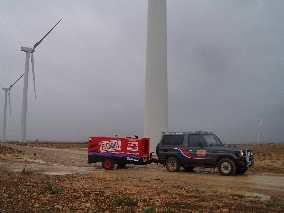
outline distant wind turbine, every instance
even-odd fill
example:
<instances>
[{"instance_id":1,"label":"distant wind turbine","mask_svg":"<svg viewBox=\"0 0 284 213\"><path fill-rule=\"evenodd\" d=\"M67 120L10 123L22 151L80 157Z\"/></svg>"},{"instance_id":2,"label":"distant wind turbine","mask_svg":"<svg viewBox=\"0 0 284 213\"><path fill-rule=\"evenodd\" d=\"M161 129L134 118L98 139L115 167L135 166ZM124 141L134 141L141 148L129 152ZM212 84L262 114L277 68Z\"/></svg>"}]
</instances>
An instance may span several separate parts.
<instances>
[{"instance_id":1,"label":"distant wind turbine","mask_svg":"<svg viewBox=\"0 0 284 213\"><path fill-rule=\"evenodd\" d=\"M2 142L5 142L6 138L5 140L6 126L6 119L7 103L7 94L9 97L9 103L10 109L10 113L11 115L11 110L10 97L10 93L11 89L15 84L24 74L19 78L9 87L8 87L4 84L1 82L1 84L5 87L1 89L5 91L4 109L3 121L2 138Z\"/></svg>"},{"instance_id":2,"label":"distant wind turbine","mask_svg":"<svg viewBox=\"0 0 284 213\"><path fill-rule=\"evenodd\" d=\"M40 44L44 39L56 26L62 19L61 20L57 22L45 36L39 41L35 44L33 48L25 47L21 47L21 51L27 52L26 53L25 69L24 78L23 95L22 108L21 127L21 138L20 142L26 142L26 123L27 105L27 98L28 82L29 62L30 54L31 56L31 60L33 76L34 87L35 97L36 99L35 82L34 63L34 59L33 54L35 51L36 47L40 45Z\"/></svg>"},{"instance_id":3,"label":"distant wind turbine","mask_svg":"<svg viewBox=\"0 0 284 213\"><path fill-rule=\"evenodd\" d=\"M262 119L260 123L258 127L257 125L258 133L258 145L259 143L259 138L260 128L263 120Z\"/></svg>"}]
</instances>

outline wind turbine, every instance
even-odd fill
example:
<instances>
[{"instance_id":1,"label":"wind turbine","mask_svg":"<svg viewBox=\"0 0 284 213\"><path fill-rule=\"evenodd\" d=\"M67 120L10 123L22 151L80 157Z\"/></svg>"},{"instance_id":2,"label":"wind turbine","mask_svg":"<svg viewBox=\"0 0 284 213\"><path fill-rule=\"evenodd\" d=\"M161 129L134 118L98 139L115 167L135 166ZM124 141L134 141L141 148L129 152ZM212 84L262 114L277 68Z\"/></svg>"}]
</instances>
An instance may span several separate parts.
<instances>
[{"instance_id":1,"label":"wind turbine","mask_svg":"<svg viewBox=\"0 0 284 213\"><path fill-rule=\"evenodd\" d=\"M160 140L162 132L168 132L168 97L167 74L167 19L166 0L148 0L148 9L147 32L146 64L145 103L144 137L149 137L151 140L151 151L154 151L156 145Z\"/></svg>"},{"instance_id":2,"label":"wind turbine","mask_svg":"<svg viewBox=\"0 0 284 213\"><path fill-rule=\"evenodd\" d=\"M34 59L33 54L35 51L36 47L40 45L40 44L43 40L56 26L62 19L61 20L57 22L45 36L35 44L33 48L25 47L21 47L21 51L23 51L26 53L25 68L24 78L23 95L22 108L21 127L21 137L20 142L26 142L26 124L27 104L27 97L28 83L29 63L29 59L31 55L31 60L33 76L34 87L35 97L36 99L35 82L34 63Z\"/></svg>"},{"instance_id":3,"label":"wind turbine","mask_svg":"<svg viewBox=\"0 0 284 213\"><path fill-rule=\"evenodd\" d=\"M1 82L1 84L5 87L1 89L5 91L4 109L3 122L2 137L2 142L5 142L6 125L6 119L7 103L7 94L9 97L10 113L11 115L11 110L10 97L10 93L11 89L15 84L24 74L21 77L16 80L14 84L13 84L9 87L8 87L4 84Z\"/></svg>"},{"instance_id":4,"label":"wind turbine","mask_svg":"<svg viewBox=\"0 0 284 213\"><path fill-rule=\"evenodd\" d=\"M259 143L259 138L260 128L263 120L262 119L260 123L258 127L257 125L258 133L258 145Z\"/></svg>"}]
</instances>

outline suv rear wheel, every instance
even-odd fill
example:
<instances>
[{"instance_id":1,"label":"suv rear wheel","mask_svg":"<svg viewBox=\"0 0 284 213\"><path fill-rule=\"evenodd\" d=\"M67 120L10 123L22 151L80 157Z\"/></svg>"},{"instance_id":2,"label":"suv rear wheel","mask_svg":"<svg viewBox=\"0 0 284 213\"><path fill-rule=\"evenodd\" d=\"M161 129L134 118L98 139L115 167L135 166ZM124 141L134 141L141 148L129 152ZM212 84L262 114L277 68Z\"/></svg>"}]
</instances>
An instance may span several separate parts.
<instances>
[{"instance_id":1,"label":"suv rear wheel","mask_svg":"<svg viewBox=\"0 0 284 213\"><path fill-rule=\"evenodd\" d=\"M234 174L236 169L235 163L230 159L226 158L225 158L221 160L220 160L218 164L218 170L221 175L226 176L230 176Z\"/></svg>"},{"instance_id":2,"label":"suv rear wheel","mask_svg":"<svg viewBox=\"0 0 284 213\"><path fill-rule=\"evenodd\" d=\"M179 160L175 157L169 157L166 162L166 167L169 172L178 172L180 169L180 164Z\"/></svg>"}]
</instances>

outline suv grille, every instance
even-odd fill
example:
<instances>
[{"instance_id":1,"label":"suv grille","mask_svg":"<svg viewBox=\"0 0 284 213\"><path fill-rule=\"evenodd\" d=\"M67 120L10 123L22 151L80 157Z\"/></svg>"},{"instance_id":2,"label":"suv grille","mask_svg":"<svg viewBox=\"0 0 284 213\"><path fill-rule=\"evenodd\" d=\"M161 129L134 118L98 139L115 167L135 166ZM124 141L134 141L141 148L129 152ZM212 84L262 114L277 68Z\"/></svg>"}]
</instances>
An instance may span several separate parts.
<instances>
[{"instance_id":1,"label":"suv grille","mask_svg":"<svg viewBox=\"0 0 284 213\"><path fill-rule=\"evenodd\" d=\"M253 160L254 158L253 152L250 150L245 150L244 155L246 158L248 155L249 159L249 160Z\"/></svg>"}]
</instances>

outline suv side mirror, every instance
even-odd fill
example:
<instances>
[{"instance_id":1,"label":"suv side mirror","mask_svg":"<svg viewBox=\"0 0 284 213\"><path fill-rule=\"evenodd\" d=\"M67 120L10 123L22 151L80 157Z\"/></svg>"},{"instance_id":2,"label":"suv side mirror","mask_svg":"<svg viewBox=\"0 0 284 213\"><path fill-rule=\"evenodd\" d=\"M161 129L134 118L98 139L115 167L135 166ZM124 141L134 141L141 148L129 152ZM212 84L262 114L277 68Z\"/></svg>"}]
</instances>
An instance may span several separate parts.
<instances>
[{"instance_id":1,"label":"suv side mirror","mask_svg":"<svg viewBox=\"0 0 284 213\"><path fill-rule=\"evenodd\" d=\"M198 142L198 146L202 148L203 148L203 146L202 142Z\"/></svg>"}]
</instances>

